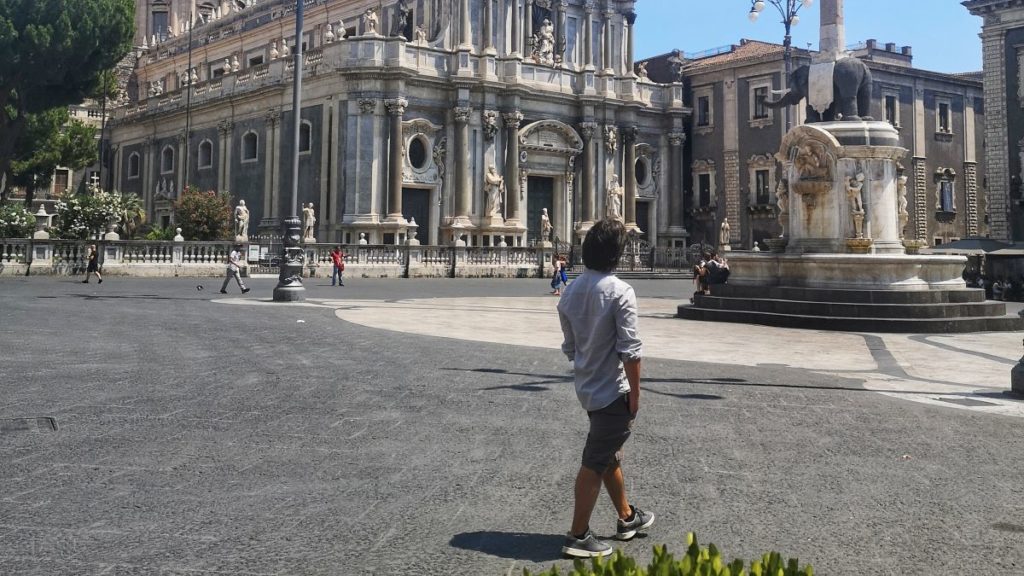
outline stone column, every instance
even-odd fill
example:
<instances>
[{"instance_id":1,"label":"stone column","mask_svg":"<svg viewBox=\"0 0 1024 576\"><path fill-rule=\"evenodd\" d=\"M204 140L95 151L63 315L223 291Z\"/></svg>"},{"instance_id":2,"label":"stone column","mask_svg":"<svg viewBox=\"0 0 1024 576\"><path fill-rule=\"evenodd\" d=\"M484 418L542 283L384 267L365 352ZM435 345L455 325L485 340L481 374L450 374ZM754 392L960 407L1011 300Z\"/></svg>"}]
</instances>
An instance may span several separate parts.
<instances>
[{"instance_id":1,"label":"stone column","mask_svg":"<svg viewBox=\"0 0 1024 576\"><path fill-rule=\"evenodd\" d=\"M472 225L469 215L472 204L471 194L472 190L470 177L471 173L472 161L469 139L469 121L472 111L471 107L456 107L454 111L455 127L455 218L453 225L468 227Z\"/></svg>"},{"instance_id":2,"label":"stone column","mask_svg":"<svg viewBox=\"0 0 1024 576\"><path fill-rule=\"evenodd\" d=\"M484 0L483 25L482 29L483 35L483 50L485 54L495 54L496 52L493 41L493 4L495 0Z\"/></svg>"},{"instance_id":3,"label":"stone column","mask_svg":"<svg viewBox=\"0 0 1024 576\"><path fill-rule=\"evenodd\" d=\"M461 49L472 48L470 22L470 17L469 0L460 0L460 41L459 48Z\"/></svg>"},{"instance_id":4,"label":"stone column","mask_svg":"<svg viewBox=\"0 0 1024 576\"><path fill-rule=\"evenodd\" d=\"M532 14L533 10L533 0L525 0L523 19L524 19L523 55L529 58L532 54L532 49L530 43L534 33L533 28L533 18Z\"/></svg>"},{"instance_id":5,"label":"stone column","mask_svg":"<svg viewBox=\"0 0 1024 576\"><path fill-rule=\"evenodd\" d=\"M188 183L184 181L185 175L185 168L188 161L187 154L185 149L187 136L183 131L177 137L177 151L178 167L175 175L178 184L175 188L176 192L176 197L180 197L181 192L183 192Z\"/></svg>"},{"instance_id":6,"label":"stone column","mask_svg":"<svg viewBox=\"0 0 1024 576\"><path fill-rule=\"evenodd\" d=\"M625 203L624 214L626 228L636 228L636 198L637 192L636 169L636 152L635 147L639 128L633 126L622 128L622 138L624 157L623 175L624 181L624 199Z\"/></svg>"},{"instance_id":7,"label":"stone column","mask_svg":"<svg viewBox=\"0 0 1024 576\"><path fill-rule=\"evenodd\" d=\"M515 111L503 113L503 118L506 128L506 149L507 153L504 176L507 194L506 203L506 226L520 226L520 185L519 162L520 156L518 131L524 115L519 111Z\"/></svg>"},{"instance_id":8,"label":"stone column","mask_svg":"<svg viewBox=\"0 0 1024 576\"><path fill-rule=\"evenodd\" d=\"M511 35L510 44L511 56L516 57L521 56L521 46L522 41L521 26L521 18L519 7L519 0L512 0L510 8L511 12Z\"/></svg>"},{"instance_id":9,"label":"stone column","mask_svg":"<svg viewBox=\"0 0 1024 576\"><path fill-rule=\"evenodd\" d=\"M144 202L148 215L154 216L155 210L155 197L154 189L158 184L157 179L160 175L156 165L157 159L157 144L155 138L151 137L147 137L143 143L141 156L144 158L142 167L143 189L143 194Z\"/></svg>"},{"instance_id":10,"label":"stone column","mask_svg":"<svg viewBox=\"0 0 1024 576\"><path fill-rule=\"evenodd\" d=\"M631 11L624 15L624 30L627 34L626 39L626 58L624 74L628 77L633 73L634 65L634 40L635 42L634 25L636 20L637 14Z\"/></svg>"},{"instance_id":11,"label":"stone column","mask_svg":"<svg viewBox=\"0 0 1024 576\"><path fill-rule=\"evenodd\" d=\"M266 142L264 146L265 179L264 186L264 206L263 219L268 227L277 227L276 219L279 214L279 187L275 181L277 176L276 168L279 157L279 148L277 144L277 135L280 118L280 110L273 108L267 112L265 119L266 125Z\"/></svg>"},{"instance_id":12,"label":"stone column","mask_svg":"<svg viewBox=\"0 0 1024 576\"><path fill-rule=\"evenodd\" d=\"M589 1L585 4L584 45L584 69L593 70L594 66L593 51L593 16L595 9L594 3Z\"/></svg>"},{"instance_id":13,"label":"stone column","mask_svg":"<svg viewBox=\"0 0 1024 576\"><path fill-rule=\"evenodd\" d=\"M668 135L670 148L669 167L669 189L668 193L669 225L670 229L678 229L683 228L682 207L683 193L681 184L683 172L682 146L685 141L685 134L681 132L675 132Z\"/></svg>"},{"instance_id":14,"label":"stone column","mask_svg":"<svg viewBox=\"0 0 1024 576\"><path fill-rule=\"evenodd\" d=\"M609 75L614 73L612 66L612 56L613 52L612 45L612 19L614 15L614 11L605 11L604 16L603 36L604 42L603 65L604 73Z\"/></svg>"},{"instance_id":15,"label":"stone column","mask_svg":"<svg viewBox=\"0 0 1024 576\"><path fill-rule=\"evenodd\" d=\"M837 60L839 56L845 52L845 34L843 12L843 0L822 0L820 7L820 27L819 58L828 61Z\"/></svg>"},{"instance_id":16,"label":"stone column","mask_svg":"<svg viewBox=\"0 0 1024 576\"><path fill-rule=\"evenodd\" d=\"M567 45L566 32L567 25L566 20L567 5L565 0L561 0L555 3L555 23L557 30L553 57L556 64L564 61L565 53L565 49Z\"/></svg>"},{"instance_id":17,"label":"stone column","mask_svg":"<svg viewBox=\"0 0 1024 576\"><path fill-rule=\"evenodd\" d=\"M234 124L228 120L218 123L218 132L220 144L220 160L218 167L218 190L223 191L230 189L230 161L231 139Z\"/></svg>"},{"instance_id":18,"label":"stone column","mask_svg":"<svg viewBox=\"0 0 1024 576\"><path fill-rule=\"evenodd\" d=\"M595 219L595 182L594 178L596 169L594 138L599 125L595 122L583 122L580 126L580 131L583 138L582 165L582 174L580 190L581 203L580 224L579 231L583 233L590 228Z\"/></svg>"},{"instance_id":19,"label":"stone column","mask_svg":"<svg viewBox=\"0 0 1024 576\"><path fill-rule=\"evenodd\" d=\"M384 101L390 118L388 192L388 204L387 221L402 221L402 189L404 160L403 155L402 127L403 115L408 103L406 99L400 97Z\"/></svg>"}]
</instances>

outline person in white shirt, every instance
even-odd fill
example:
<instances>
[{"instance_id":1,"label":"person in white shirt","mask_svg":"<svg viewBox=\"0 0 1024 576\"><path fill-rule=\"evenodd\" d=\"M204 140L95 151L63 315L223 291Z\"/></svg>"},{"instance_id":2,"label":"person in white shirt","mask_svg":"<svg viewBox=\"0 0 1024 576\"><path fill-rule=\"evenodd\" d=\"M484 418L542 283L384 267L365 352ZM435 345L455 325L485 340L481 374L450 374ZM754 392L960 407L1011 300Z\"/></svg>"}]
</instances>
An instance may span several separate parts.
<instances>
[{"instance_id":1,"label":"person in white shirt","mask_svg":"<svg viewBox=\"0 0 1024 576\"><path fill-rule=\"evenodd\" d=\"M241 245L235 245L230 253L226 270L226 275L220 291L221 294L226 294L228 284L233 277L244 295L251 290L244 285L240 275L241 261Z\"/></svg>"}]
</instances>

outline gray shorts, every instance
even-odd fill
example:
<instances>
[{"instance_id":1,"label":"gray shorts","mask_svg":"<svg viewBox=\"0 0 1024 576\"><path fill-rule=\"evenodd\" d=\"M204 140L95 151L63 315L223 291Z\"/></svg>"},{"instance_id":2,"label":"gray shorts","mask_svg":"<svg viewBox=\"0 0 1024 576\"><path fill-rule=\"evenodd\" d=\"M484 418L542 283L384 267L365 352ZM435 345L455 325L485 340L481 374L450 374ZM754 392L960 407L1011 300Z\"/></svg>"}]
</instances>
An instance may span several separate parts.
<instances>
[{"instance_id":1,"label":"gray shorts","mask_svg":"<svg viewBox=\"0 0 1024 576\"><path fill-rule=\"evenodd\" d=\"M622 447L630 435L634 418L629 409L626 395L622 395L608 406L598 410L588 412L590 427L582 457L582 465L587 468L599 474L603 474L608 467L616 466L621 462L623 454Z\"/></svg>"}]
</instances>

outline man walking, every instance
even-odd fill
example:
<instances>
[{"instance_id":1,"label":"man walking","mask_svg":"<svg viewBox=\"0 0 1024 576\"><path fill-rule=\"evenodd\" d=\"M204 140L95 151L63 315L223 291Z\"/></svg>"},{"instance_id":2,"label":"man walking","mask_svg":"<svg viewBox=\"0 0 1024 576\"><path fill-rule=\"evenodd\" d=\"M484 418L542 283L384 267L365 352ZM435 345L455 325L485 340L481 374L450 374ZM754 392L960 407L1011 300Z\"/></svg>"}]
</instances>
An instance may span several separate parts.
<instances>
[{"instance_id":1,"label":"man walking","mask_svg":"<svg viewBox=\"0 0 1024 576\"><path fill-rule=\"evenodd\" d=\"M251 290L244 285L240 275L241 256L240 252L242 245L235 245L230 253L226 271L226 275L220 291L221 294L227 294L226 288L233 277L244 295Z\"/></svg>"},{"instance_id":2,"label":"man walking","mask_svg":"<svg viewBox=\"0 0 1024 576\"><path fill-rule=\"evenodd\" d=\"M585 272L566 288L557 307L564 337L562 350L574 364L576 395L588 414L590 426L574 488L575 500L572 525L562 550L567 556L582 557L604 556L612 553L612 547L597 539L590 530L589 521L603 482L618 516L616 539L627 540L654 523L654 515L628 504L621 465L622 447L628 438L639 407L641 352L641 342L637 335L637 305L633 288L612 274L619 262L627 239L624 225L614 218L598 221L588 232L581 247Z\"/></svg>"}]
</instances>

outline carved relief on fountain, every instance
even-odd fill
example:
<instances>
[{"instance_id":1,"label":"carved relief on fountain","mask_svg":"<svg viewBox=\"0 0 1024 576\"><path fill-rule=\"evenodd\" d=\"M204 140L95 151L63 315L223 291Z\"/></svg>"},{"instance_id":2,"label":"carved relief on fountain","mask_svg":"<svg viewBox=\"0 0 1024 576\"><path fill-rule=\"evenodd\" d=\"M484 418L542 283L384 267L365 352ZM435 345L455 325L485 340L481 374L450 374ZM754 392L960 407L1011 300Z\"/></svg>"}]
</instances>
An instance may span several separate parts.
<instances>
[{"instance_id":1,"label":"carved relief on fountain","mask_svg":"<svg viewBox=\"0 0 1024 576\"><path fill-rule=\"evenodd\" d=\"M799 196L807 203L814 204L814 198L828 193L833 186L839 144L831 134L811 126L804 125L791 130L784 139L777 158L791 168L789 172L790 191Z\"/></svg>"}]
</instances>

